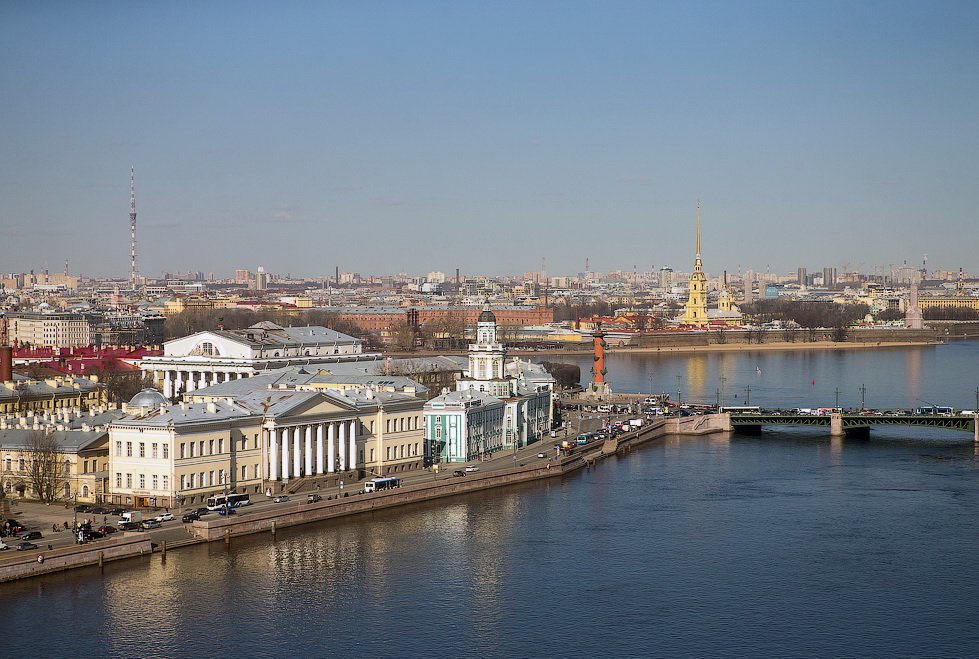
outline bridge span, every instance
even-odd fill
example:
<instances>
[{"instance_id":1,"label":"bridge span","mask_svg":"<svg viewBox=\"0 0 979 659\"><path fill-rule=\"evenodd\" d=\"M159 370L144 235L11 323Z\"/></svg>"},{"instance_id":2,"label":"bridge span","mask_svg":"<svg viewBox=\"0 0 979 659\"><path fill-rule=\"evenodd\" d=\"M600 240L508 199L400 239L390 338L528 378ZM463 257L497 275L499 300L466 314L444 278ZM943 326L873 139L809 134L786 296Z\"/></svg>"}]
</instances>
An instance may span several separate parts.
<instances>
[{"instance_id":1,"label":"bridge span","mask_svg":"<svg viewBox=\"0 0 979 659\"><path fill-rule=\"evenodd\" d=\"M823 415L773 411L761 411L759 412L729 412L729 424L732 430L748 433L760 433L762 426L771 425L812 426L829 427L831 435L867 435L872 426L909 426L942 428L973 433L973 440L979 443L979 415L935 415L835 413Z\"/></svg>"}]
</instances>

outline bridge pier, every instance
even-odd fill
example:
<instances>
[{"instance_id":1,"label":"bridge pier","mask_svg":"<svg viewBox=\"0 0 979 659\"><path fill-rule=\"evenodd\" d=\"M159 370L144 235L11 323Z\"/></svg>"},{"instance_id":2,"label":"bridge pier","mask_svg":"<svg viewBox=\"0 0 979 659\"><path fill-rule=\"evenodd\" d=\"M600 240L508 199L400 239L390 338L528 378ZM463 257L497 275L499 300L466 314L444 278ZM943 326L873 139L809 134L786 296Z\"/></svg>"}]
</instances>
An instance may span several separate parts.
<instances>
[{"instance_id":1,"label":"bridge pier","mask_svg":"<svg viewBox=\"0 0 979 659\"><path fill-rule=\"evenodd\" d=\"M838 436L844 436L845 432L843 428L843 421L842 414L838 413L830 413L830 435L835 437Z\"/></svg>"},{"instance_id":2,"label":"bridge pier","mask_svg":"<svg viewBox=\"0 0 979 659\"><path fill-rule=\"evenodd\" d=\"M979 410L973 416L974 442L979 444Z\"/></svg>"}]
</instances>

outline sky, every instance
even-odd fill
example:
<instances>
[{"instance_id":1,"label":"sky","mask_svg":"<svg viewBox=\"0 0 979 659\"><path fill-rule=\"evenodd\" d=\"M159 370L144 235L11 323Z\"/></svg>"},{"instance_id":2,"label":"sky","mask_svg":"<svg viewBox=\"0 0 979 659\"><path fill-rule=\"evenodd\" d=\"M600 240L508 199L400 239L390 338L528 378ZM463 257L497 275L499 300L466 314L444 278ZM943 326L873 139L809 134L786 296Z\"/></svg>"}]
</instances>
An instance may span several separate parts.
<instances>
[{"instance_id":1,"label":"sky","mask_svg":"<svg viewBox=\"0 0 979 659\"><path fill-rule=\"evenodd\" d=\"M979 273L979 3L968 1L797 2L507 1L114 2L6 0L0 4L0 273L65 269L75 275L128 277L130 268L130 170L135 167L139 272L149 277L194 270L230 278L236 268L311 277L341 273L507 275L545 269L550 276L615 270L692 269L698 199L701 204L703 261L708 273L835 268L867 272L904 263Z\"/></svg>"}]
</instances>

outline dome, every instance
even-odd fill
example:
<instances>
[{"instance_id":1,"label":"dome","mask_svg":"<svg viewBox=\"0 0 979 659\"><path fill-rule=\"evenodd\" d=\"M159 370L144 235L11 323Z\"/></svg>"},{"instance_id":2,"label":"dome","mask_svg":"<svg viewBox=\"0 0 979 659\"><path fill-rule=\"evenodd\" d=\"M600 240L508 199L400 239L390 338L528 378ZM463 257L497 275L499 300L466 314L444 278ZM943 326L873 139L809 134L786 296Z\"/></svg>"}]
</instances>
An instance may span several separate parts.
<instances>
[{"instance_id":1,"label":"dome","mask_svg":"<svg viewBox=\"0 0 979 659\"><path fill-rule=\"evenodd\" d=\"M135 395L128 403L128 408L153 408L158 407L162 404L169 404L170 402L163 394L155 389L150 388L146 388Z\"/></svg>"},{"instance_id":2,"label":"dome","mask_svg":"<svg viewBox=\"0 0 979 659\"><path fill-rule=\"evenodd\" d=\"M489 310L487 309L482 311L478 318L478 323L496 323L496 319L494 314Z\"/></svg>"}]
</instances>

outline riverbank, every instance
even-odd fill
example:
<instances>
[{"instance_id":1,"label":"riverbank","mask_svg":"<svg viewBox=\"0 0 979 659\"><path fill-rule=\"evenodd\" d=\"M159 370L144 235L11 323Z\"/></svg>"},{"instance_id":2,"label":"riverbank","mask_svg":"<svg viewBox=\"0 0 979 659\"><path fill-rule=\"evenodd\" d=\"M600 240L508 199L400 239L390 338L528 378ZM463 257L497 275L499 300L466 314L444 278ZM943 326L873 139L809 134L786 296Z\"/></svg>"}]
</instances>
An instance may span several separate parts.
<instances>
[{"instance_id":1,"label":"riverbank","mask_svg":"<svg viewBox=\"0 0 979 659\"><path fill-rule=\"evenodd\" d=\"M0 582L32 577L51 572L102 564L107 561L146 555L190 545L224 540L229 543L233 537L267 532L273 540L278 529L468 494L514 485L563 477L589 467L599 460L669 435L700 435L729 430L727 414L657 419L635 430L605 441L596 441L577 447L571 455L559 458L538 456L543 452L551 453L548 442L543 441L523 449L517 456L512 467L486 469L460 477L445 475L436 480L414 483L395 490L367 494L359 492L314 503L302 500L279 507L245 512L239 516L203 520L150 532L119 534L123 537L97 541L86 545L58 547L50 551L13 553L0 558Z\"/></svg>"}]
</instances>

